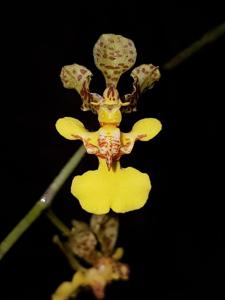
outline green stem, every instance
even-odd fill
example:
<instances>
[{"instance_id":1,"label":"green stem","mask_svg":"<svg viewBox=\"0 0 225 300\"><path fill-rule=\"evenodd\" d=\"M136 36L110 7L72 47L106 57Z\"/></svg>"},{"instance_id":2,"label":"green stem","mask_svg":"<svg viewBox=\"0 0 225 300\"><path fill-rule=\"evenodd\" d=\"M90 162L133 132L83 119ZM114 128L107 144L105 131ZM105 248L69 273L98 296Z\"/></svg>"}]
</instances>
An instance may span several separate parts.
<instances>
[{"instance_id":1,"label":"green stem","mask_svg":"<svg viewBox=\"0 0 225 300\"><path fill-rule=\"evenodd\" d=\"M46 214L48 218L53 224L55 227L59 229L59 230L63 235L68 237L70 235L70 231L68 227L50 210L48 210L47 209Z\"/></svg>"},{"instance_id":2,"label":"green stem","mask_svg":"<svg viewBox=\"0 0 225 300\"><path fill-rule=\"evenodd\" d=\"M44 193L31 209L25 216L7 236L0 244L0 261L4 256L6 254L19 238L41 214L43 210L44 210L50 206L56 194L69 176L79 163L85 153L85 149L82 145L66 164L60 172L55 178Z\"/></svg>"},{"instance_id":3,"label":"green stem","mask_svg":"<svg viewBox=\"0 0 225 300\"><path fill-rule=\"evenodd\" d=\"M65 247L61 241L60 240L58 236L54 236L53 241L59 248L66 257L70 265L75 271L82 270L84 271L85 269L79 262L75 257L71 251Z\"/></svg>"},{"instance_id":4,"label":"green stem","mask_svg":"<svg viewBox=\"0 0 225 300\"><path fill-rule=\"evenodd\" d=\"M204 34L201 38L182 51L176 55L166 63L162 67L166 70L168 70L172 69L187 59L201 49L206 45L213 42L223 35L225 34L225 23L223 23L218 26Z\"/></svg>"}]
</instances>

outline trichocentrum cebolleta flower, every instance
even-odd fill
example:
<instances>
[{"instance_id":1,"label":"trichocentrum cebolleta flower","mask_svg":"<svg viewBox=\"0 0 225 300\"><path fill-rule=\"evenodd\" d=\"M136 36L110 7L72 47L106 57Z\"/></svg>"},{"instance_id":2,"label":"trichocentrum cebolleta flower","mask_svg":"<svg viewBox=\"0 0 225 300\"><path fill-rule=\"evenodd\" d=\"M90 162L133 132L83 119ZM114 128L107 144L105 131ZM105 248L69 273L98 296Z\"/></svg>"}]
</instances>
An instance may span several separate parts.
<instances>
[{"instance_id":1,"label":"trichocentrum cebolleta flower","mask_svg":"<svg viewBox=\"0 0 225 300\"><path fill-rule=\"evenodd\" d=\"M82 99L82 111L90 110L97 114L100 127L97 131L91 132L86 129L83 123L74 118L68 117L60 118L56 123L56 128L61 135L67 139L72 140L81 140L86 148L87 153L96 155L99 161L99 166L97 170L86 171L83 175L74 177L71 188L71 192L79 201L82 208L87 211L94 214L105 214L111 209L116 212L123 213L141 208L146 203L151 187L149 175L131 167L122 168L120 164L120 159L122 155L129 154L132 150L136 141L148 141L157 135L162 127L160 121L154 118L145 118L136 122L130 132L126 133L120 131L119 126L122 119L122 113L128 113L136 110L137 101L141 93L145 90L151 88L160 77L159 69L151 64L143 64L133 69L131 75L133 78L133 91L129 94L120 97L117 87L118 82L122 74L130 69L135 64L137 52L133 41L120 35L110 34L102 34L94 46L93 52L95 64L104 75L106 86L102 96L96 93L90 93L89 87L92 74L86 67L76 64L68 65L63 67L60 76L65 88L74 89L79 93Z\"/></svg>"},{"instance_id":2,"label":"trichocentrum cebolleta flower","mask_svg":"<svg viewBox=\"0 0 225 300\"><path fill-rule=\"evenodd\" d=\"M123 248L119 247L115 248L118 236L119 222L117 216L112 216L108 215L92 215L89 224L75 220L73 220L71 229L66 241L62 242L57 235L54 238L54 242L58 245L60 249L66 256L72 268L76 271L71 281L65 281L59 285L52 296L52 300L63 300L74 299L82 288L90 288L93 292L97 300L104 299L106 286L114 281L129 279L129 266L126 264L120 261L124 252ZM84 267L81 263L85 263L89 267ZM74 257L76 257L76 264L72 263L74 261Z\"/></svg>"}]
</instances>

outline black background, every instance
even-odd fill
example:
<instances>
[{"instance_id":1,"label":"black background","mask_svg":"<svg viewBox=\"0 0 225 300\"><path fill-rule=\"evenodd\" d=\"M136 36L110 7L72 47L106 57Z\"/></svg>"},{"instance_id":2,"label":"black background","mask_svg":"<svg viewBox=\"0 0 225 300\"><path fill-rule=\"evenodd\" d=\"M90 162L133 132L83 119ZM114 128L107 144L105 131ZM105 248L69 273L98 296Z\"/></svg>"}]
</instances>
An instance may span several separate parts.
<instances>
[{"instance_id":1,"label":"black background","mask_svg":"<svg viewBox=\"0 0 225 300\"><path fill-rule=\"evenodd\" d=\"M144 117L155 117L161 120L164 130L153 140L147 143L137 143L131 155L122 158L123 166L132 166L150 174L153 187L148 203L140 210L120 215L121 226L118 245L125 248L124 261L130 265L131 271L130 282L114 282L106 291L106 299L140 298L145 299L191 299L195 297L202 299L208 295L216 299L223 299L224 295L224 222L222 184L223 173L221 144L223 137L221 130L224 95L224 37L209 45L172 71L165 71L162 66L173 56L196 40L205 32L224 21L224 11L217 2L199 5L177 1L134 1L130 3L108 1L103 4L98 1L90 3L55 4L49 7L42 5L13 6L3 12L1 43L2 88L1 99L1 174L0 239L1 241L33 205L65 163L78 147L79 142L68 141L59 136L53 125L60 116L71 116L79 119L91 130L98 128L96 116L80 110L81 100L77 92L64 89L60 81L59 74L62 66L74 63L83 64L94 73L90 90L102 93L105 84L100 72L95 68L91 51L101 33L116 33L132 39L136 46L138 54L136 66L143 63L153 63L161 68L162 78L158 84L140 98L137 113L125 115L120 129L129 131L135 121ZM21 238L0 263L0 299L49 299L52 292L63 280L70 280L72 273L65 259L51 241L52 237L57 231L43 215L32 226ZM56 197L53 208L57 215L69 226L71 218L89 220L89 214L81 210L78 203L69 192L73 174ZM85 156L75 173L79 174L97 167L97 159L92 156ZM122 94L131 90L131 81L128 73L120 80L119 89ZM85 292L77 299L93 299L91 292Z\"/></svg>"}]
</instances>

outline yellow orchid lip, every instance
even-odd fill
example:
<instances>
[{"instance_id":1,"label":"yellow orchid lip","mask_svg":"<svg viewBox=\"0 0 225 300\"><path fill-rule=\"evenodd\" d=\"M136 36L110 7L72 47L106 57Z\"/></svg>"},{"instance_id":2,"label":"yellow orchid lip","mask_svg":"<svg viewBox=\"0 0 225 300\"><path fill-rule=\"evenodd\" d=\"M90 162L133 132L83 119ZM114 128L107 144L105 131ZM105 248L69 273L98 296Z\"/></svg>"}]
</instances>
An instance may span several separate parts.
<instances>
[{"instance_id":1,"label":"yellow orchid lip","mask_svg":"<svg viewBox=\"0 0 225 300\"><path fill-rule=\"evenodd\" d=\"M114 212L123 213L143 207L147 200L151 185L149 176L131 167L125 168L120 168L119 166L115 166L109 171L104 169L106 168L101 166L98 170L93 171L89 171L80 176L75 176L72 183L71 190L72 194L79 200L83 209L91 213L98 214L107 214L111 208ZM104 162L101 163L105 166Z\"/></svg>"},{"instance_id":2,"label":"yellow orchid lip","mask_svg":"<svg viewBox=\"0 0 225 300\"><path fill-rule=\"evenodd\" d=\"M80 201L82 208L91 213L98 214L105 214L111 209L116 212L122 213L141 208L146 203L151 187L149 176L131 167L121 169L119 161L121 156L131 152L136 141L147 141L153 138L160 132L162 125L157 119L151 118L142 119L135 123L131 131L125 134L118 128L122 118L122 113L132 112L136 110L136 104L141 92L153 86L155 82L159 80L160 74L158 67L144 64L134 69L131 74L134 80L133 87L133 92L120 98L119 93L116 87L119 79L121 75L132 67L136 59L136 51L133 41L119 35L109 34L103 34L99 39L94 48L94 58L96 66L100 69L104 76L106 81L106 88L102 96L89 91L89 86L92 74L86 67L76 64L63 67L62 71L60 76L65 87L74 89L80 94L83 101L82 110L91 110L98 115L98 120L100 124L100 129L94 132L89 132L79 120L68 117L59 119L56 123L56 128L61 135L70 140L80 140L84 143L87 153L96 155L99 160L99 167L97 170L89 171L79 176L75 176L72 183L71 190L72 194Z\"/></svg>"}]
</instances>

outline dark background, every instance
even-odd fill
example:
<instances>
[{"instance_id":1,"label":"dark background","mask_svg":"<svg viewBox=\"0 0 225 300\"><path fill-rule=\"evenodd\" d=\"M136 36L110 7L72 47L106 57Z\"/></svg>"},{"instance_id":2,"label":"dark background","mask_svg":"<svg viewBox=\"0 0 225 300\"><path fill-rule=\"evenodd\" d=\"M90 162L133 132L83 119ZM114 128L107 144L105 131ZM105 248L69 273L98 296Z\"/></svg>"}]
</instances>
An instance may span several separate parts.
<instances>
[{"instance_id":1,"label":"dark background","mask_svg":"<svg viewBox=\"0 0 225 300\"><path fill-rule=\"evenodd\" d=\"M222 183L223 174L221 145L223 137L221 130L224 95L224 36L206 47L172 71L164 71L163 66L170 58L199 38L205 32L224 21L224 13L219 1L200 5L177 1L135 1L129 4L110 1L101 5L99 0L91 4L81 2L75 6L68 3L47 7L39 5L13 6L3 11L1 42L2 91L1 96L1 173L0 240L2 240L32 206L80 144L63 139L56 131L54 125L58 117L71 116L79 119L90 129L97 129L98 125L95 114L80 111L81 100L77 92L64 89L59 78L61 66L74 63L83 64L93 72L94 76L91 85L91 91L102 93L105 83L99 71L95 68L91 51L101 33L116 33L132 39L136 46L138 54L136 66L143 63L152 63L160 66L162 77L154 89L141 96L138 106L138 112L124 116L121 128L128 131L136 120L145 117L155 117L161 120L164 130L153 140L147 143L137 143L131 155L122 158L122 166L132 166L150 174L153 187L147 204L140 210L120 215L121 226L118 245L125 248L124 262L129 263L131 270L130 282L115 282L106 290L107 299L139 298L144 299L204 299L207 295L215 299L224 299L224 269L225 265L223 241L224 237L224 223ZM43 215L30 228L0 263L0 299L50 299L50 295L62 281L71 279L72 273L65 259L51 240L57 231ZM69 192L73 175L68 180L55 199L53 210L68 226L72 218L88 220L89 214L81 210L78 203ZM97 159L92 156L85 156L74 174L79 174L97 167ZM129 92L132 84L128 73L120 80L119 89L121 94ZM92 293L84 292L77 299L93 299Z\"/></svg>"}]
</instances>

